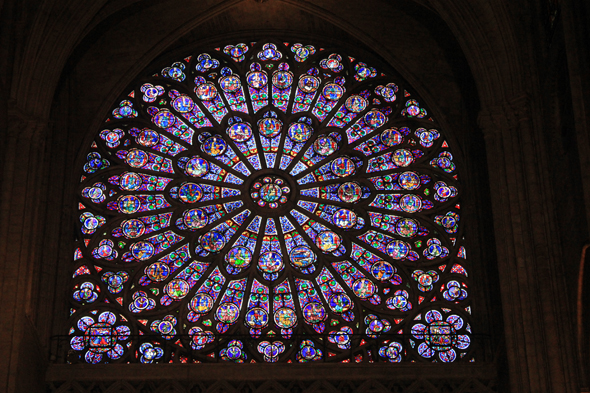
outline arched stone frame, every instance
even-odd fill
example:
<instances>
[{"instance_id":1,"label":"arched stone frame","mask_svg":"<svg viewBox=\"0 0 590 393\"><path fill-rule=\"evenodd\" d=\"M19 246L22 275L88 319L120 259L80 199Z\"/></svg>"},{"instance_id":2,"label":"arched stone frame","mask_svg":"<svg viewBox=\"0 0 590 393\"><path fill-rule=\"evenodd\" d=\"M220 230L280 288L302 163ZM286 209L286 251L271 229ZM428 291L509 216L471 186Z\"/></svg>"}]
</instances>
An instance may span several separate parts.
<instances>
[{"instance_id":1,"label":"arched stone frame","mask_svg":"<svg viewBox=\"0 0 590 393\"><path fill-rule=\"evenodd\" d=\"M468 2L464 4L454 3L450 5L446 2L432 2L428 4L435 9L441 15L451 28L454 34L461 43L473 71L476 76L475 80L478 84L488 81L489 89L482 89L481 97L485 107L491 108L488 113L493 113L497 120L511 115L509 111L495 104L504 102L518 93L522 88L522 80L527 80L523 72L516 72L519 67L504 60L510 56L516 59L518 56L509 55L515 53L517 47L515 43L521 35L513 31L518 24L515 20L517 16L510 15L506 10L498 10L498 6L479 5ZM51 105L52 88L47 89L46 81L51 86L57 86L59 80L57 76L62 72L63 59L67 58L72 46L62 45L63 41L50 39L49 42L60 42L57 46L43 46L46 55L40 55L39 59L54 59L52 50L59 48L54 52L62 54L56 58L62 60L53 62L51 61L41 62L37 65L43 72L37 72L39 68L31 67L20 68L22 77L17 78L16 88L11 89L14 98L17 106L27 113L26 118L39 117L39 129L43 130L42 135L45 135L47 112L50 107L58 111L54 113L59 113L60 104ZM542 336L526 343L516 340L508 342L509 352L511 359L511 373L513 386L525 386L524 389L534 381L544 386L552 385L559 389L561 382L549 382L554 379L553 375L560 375L567 380L571 380L567 375L572 372L555 365L538 367L530 365L520 367L519 357L524 357L533 362L546 357L536 355L537 350L544 354L549 348L563 348L567 352L571 347L567 342L567 337L572 335L566 335L558 340L566 340L566 344L560 345L552 341L548 347L542 344ZM515 234L504 233L502 228L511 222L510 213L500 213L506 204L506 194L493 193L496 216L496 232L502 235L497 241L502 247L516 239L522 238L522 231ZM507 330L510 336L530 325L530 317L526 323L522 320L519 306L509 306L505 311L505 315L510 319ZM502 286L504 293L503 297L507 299L515 298L518 293L524 291L533 294L535 290L529 290L527 283L529 279L522 277L524 285L514 285L502 280ZM495 37L492 41L482 38L492 29L491 25L504 27L502 35L515 38L507 40L511 43L504 45L504 49L500 49L503 45L497 43L504 39ZM18 294L25 294L31 305L29 309L33 314L37 311L35 295L29 293L29 282L18 285ZM515 128L505 127L504 123L490 123L487 116L482 116L481 124L483 128L487 128L492 131L500 126L509 135L513 135ZM84 11L74 10L76 22L80 22L79 26L88 26L83 23L91 18L79 18L78 15L89 15L97 9L98 5L94 10L86 7ZM515 262L514 249L508 248L502 250L501 263ZM542 374L547 368L555 370L550 380L543 378L527 377L528 372L532 370L539 370L532 373ZM35 53L36 48L42 48L36 44L43 35L39 33L31 41L27 57L31 58ZM496 150L490 154L490 163L495 163L494 158L504 155L504 148L497 145ZM80 35L71 33L74 29L71 24L64 23L63 26L68 26L67 35L71 37L70 42L75 42ZM44 17L39 17L39 24L35 24L34 32L41 32L45 22ZM539 151L531 156L530 153L526 159L529 163L539 161L533 158L539 155ZM498 69L504 68L502 72L488 73L488 67L494 63L493 68ZM331 7L330 3L318 6L322 14ZM475 53L494 53L494 60L484 55L479 56ZM507 86L511 84L514 86L507 89L494 90L494 86ZM500 183L493 180L492 184L501 184L505 174L500 173L498 178ZM19 360L17 355L9 357L12 365ZM61 25L64 21L56 18L52 21L57 26ZM514 269L506 267L502 274L510 274ZM57 220L50 219L49 228L54 228L52 232L56 232L53 223ZM44 5L47 11L47 15L51 15L52 11L50 5ZM31 167L36 165L35 160L25 159ZM31 174L33 184L43 184ZM30 75L49 75L38 79L31 78ZM28 93L35 90L42 91L45 95L34 94ZM554 257L550 257L549 261L541 257L545 267ZM36 283L38 277L36 273L32 275L31 281ZM333 8L332 13L341 15L341 10ZM533 264L530 259L525 258L527 267ZM33 270L40 269L41 263L32 266ZM68 125L60 122L61 120L54 117L56 124ZM510 185L509 190L518 190L518 186ZM59 160L53 160L53 164L60 168ZM54 199L60 199L55 192L51 194ZM101 15L107 15L110 11L106 8ZM567 325L558 331L569 331ZM541 196L541 201L548 201L547 196ZM19 260L27 257L19 256L12 260ZM520 211L517 205L513 207L513 211ZM494 137L492 137L488 144L493 145ZM567 353L563 353L564 358L571 358ZM41 161L45 161L43 152L40 157ZM53 288L53 284L44 284L49 288ZM532 102L536 105L537 99L533 97ZM46 322L40 322L40 326L46 326ZM508 162L506 165L513 167L513 163ZM22 322L17 322L16 326L21 326ZM39 101L26 101L32 98ZM57 184L61 184L57 175L57 179ZM6 188L7 192L15 188ZM564 381L556 377L555 381ZM542 217L545 215L541 214L534 217ZM9 239L16 239L13 234ZM559 315L560 311L552 311ZM53 135L47 140L52 141ZM26 171L26 165L21 171ZM37 321L37 315L32 318ZM81 27L79 31L88 27ZM44 255L48 255L47 248ZM47 274L50 278L53 273ZM571 364L566 361L564 365ZM545 321L545 316L540 319ZM39 321L34 324L39 326ZM49 74L43 74L46 70ZM63 141L57 143L63 145ZM534 173L538 169L532 169ZM529 196L535 194L529 192ZM25 263L19 266L27 266ZM33 288L38 287L34 283ZM41 320L45 319L41 314ZM224 7L229 4L225 2ZM63 250L64 255L68 254ZM490 33L490 37L495 35ZM529 255L528 250L525 255ZM50 251L49 254L56 252ZM538 234L534 236L542 236ZM514 348L522 348L517 350ZM554 358L559 359L559 356ZM43 83L36 82L43 81Z\"/></svg>"},{"instance_id":2,"label":"arched stone frame","mask_svg":"<svg viewBox=\"0 0 590 393\"><path fill-rule=\"evenodd\" d=\"M179 49L175 49L174 48L173 53L181 54L182 52L183 54L187 51L183 51L183 49L181 48ZM223 39L221 38L216 38L216 41L220 43L224 43ZM88 143L90 142L92 137L87 135L87 141L84 143ZM337 41L334 38L331 38L329 42L332 42ZM170 57L170 54L167 54L166 57ZM468 206L467 209L471 209L473 208ZM254 38L257 36L253 35L252 38ZM82 159L80 155L79 160L81 160ZM339 44L342 45L343 45L343 43ZM207 42L206 39L205 42ZM465 213L468 214L470 213Z\"/></svg>"}]
</instances>

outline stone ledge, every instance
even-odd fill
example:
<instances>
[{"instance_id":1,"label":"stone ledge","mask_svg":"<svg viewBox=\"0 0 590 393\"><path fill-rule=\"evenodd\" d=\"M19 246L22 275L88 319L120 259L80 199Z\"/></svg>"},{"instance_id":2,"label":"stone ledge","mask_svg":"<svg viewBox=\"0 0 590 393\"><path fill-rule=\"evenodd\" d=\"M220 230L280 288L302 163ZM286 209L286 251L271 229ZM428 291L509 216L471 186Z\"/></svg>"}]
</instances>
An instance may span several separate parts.
<instances>
[{"instance_id":1,"label":"stone ledge","mask_svg":"<svg viewBox=\"0 0 590 393\"><path fill-rule=\"evenodd\" d=\"M49 365L46 375L46 382L59 381L145 381L168 380L184 381L205 380L245 381L290 380L365 380L369 379L390 380L409 380L421 378L434 379L449 379L453 380L470 379L496 380L496 367L494 363L446 364L351 364L329 363L285 364L246 364L216 363L214 364L137 364L81 365L55 364Z\"/></svg>"}]
</instances>

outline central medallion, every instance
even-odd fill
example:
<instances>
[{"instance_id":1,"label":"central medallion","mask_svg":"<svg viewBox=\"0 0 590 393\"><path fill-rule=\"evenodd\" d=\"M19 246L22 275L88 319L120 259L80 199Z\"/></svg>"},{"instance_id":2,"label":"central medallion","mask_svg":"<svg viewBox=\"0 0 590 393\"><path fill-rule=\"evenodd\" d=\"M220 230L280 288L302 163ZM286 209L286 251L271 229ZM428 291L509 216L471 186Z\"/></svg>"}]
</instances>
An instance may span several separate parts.
<instances>
[{"instance_id":1,"label":"central medallion","mask_svg":"<svg viewBox=\"0 0 590 393\"><path fill-rule=\"evenodd\" d=\"M258 206L273 209L277 208L281 205L286 203L289 198L291 192L290 188L282 177L274 175L265 175L267 176L262 176L255 180L252 185L250 191L250 195L252 199Z\"/></svg>"}]
</instances>

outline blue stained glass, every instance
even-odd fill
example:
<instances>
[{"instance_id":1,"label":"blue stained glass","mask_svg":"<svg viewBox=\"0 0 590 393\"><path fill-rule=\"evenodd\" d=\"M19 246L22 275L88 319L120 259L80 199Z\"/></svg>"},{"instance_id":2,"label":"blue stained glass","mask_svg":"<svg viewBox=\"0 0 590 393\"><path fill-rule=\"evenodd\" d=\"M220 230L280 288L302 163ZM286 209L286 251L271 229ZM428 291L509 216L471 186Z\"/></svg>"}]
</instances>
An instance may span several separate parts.
<instances>
[{"instance_id":1,"label":"blue stained glass","mask_svg":"<svg viewBox=\"0 0 590 393\"><path fill-rule=\"evenodd\" d=\"M169 207L170 205L164 196L159 194L152 195L137 194L139 195L128 195L119 197L118 199L107 204L107 209L126 214L133 214L139 212L144 212L157 210Z\"/></svg>"},{"instance_id":2,"label":"blue stained glass","mask_svg":"<svg viewBox=\"0 0 590 393\"><path fill-rule=\"evenodd\" d=\"M400 133L394 134L394 136L389 139L389 136L393 133L387 132L391 130L385 130L382 134L373 137L363 142L354 149L360 151L366 156L370 156L376 154L393 146L398 145L403 142L403 138ZM388 137L384 143L383 138L383 133L387 133Z\"/></svg>"},{"instance_id":3,"label":"blue stained glass","mask_svg":"<svg viewBox=\"0 0 590 393\"><path fill-rule=\"evenodd\" d=\"M118 176L114 176L108 179L110 184L118 185L121 190L130 191L163 191L172 179L166 177L154 176L141 173L129 172L125 172Z\"/></svg>"},{"instance_id":4,"label":"blue stained glass","mask_svg":"<svg viewBox=\"0 0 590 393\"><path fill-rule=\"evenodd\" d=\"M225 282L225 278L217 266L210 274L199 288L194 296L190 301L188 305L189 312L187 318L191 322L196 322L202 315L206 315L212 310L213 306L217 299Z\"/></svg>"},{"instance_id":5,"label":"blue stained glass","mask_svg":"<svg viewBox=\"0 0 590 393\"><path fill-rule=\"evenodd\" d=\"M294 228L293 226L287 217L283 216L280 216L279 219L280 219L281 227L282 231L284 234L292 231Z\"/></svg>"},{"instance_id":6,"label":"blue stained glass","mask_svg":"<svg viewBox=\"0 0 590 393\"><path fill-rule=\"evenodd\" d=\"M269 288L254 280L251 287L244 324L250 328L251 335L258 336L257 332L267 326L269 322Z\"/></svg>"},{"instance_id":7,"label":"blue stained glass","mask_svg":"<svg viewBox=\"0 0 590 393\"><path fill-rule=\"evenodd\" d=\"M240 178L236 176L231 173L227 173L224 178L224 181L227 183L234 184L238 185L243 184L243 180Z\"/></svg>"},{"instance_id":8,"label":"blue stained glass","mask_svg":"<svg viewBox=\"0 0 590 393\"><path fill-rule=\"evenodd\" d=\"M335 279L331 272L325 267L324 267L316 279L326 303L333 313L347 315L346 320L351 321L355 319L354 314L350 311L354 308L354 304L351 299L346 293L340 284Z\"/></svg>"},{"instance_id":9,"label":"blue stained glass","mask_svg":"<svg viewBox=\"0 0 590 393\"><path fill-rule=\"evenodd\" d=\"M242 225L249 216L251 212L247 209L236 215L232 218L232 221L238 225Z\"/></svg>"},{"instance_id":10,"label":"blue stained glass","mask_svg":"<svg viewBox=\"0 0 590 393\"><path fill-rule=\"evenodd\" d=\"M298 318L295 309L296 308L293 295L292 295L289 282L287 280L273 288L273 306L274 322L277 327L282 329L282 333L284 337L288 335L287 329L293 328L298 323Z\"/></svg>"},{"instance_id":11,"label":"blue stained glass","mask_svg":"<svg viewBox=\"0 0 590 393\"><path fill-rule=\"evenodd\" d=\"M315 187L314 188L306 189L301 190L301 194L302 196L306 196L314 198L318 198L319 196L319 188Z\"/></svg>"},{"instance_id":12,"label":"blue stained glass","mask_svg":"<svg viewBox=\"0 0 590 393\"><path fill-rule=\"evenodd\" d=\"M257 232L259 231L262 218L261 217L257 215L248 226L248 230L255 233L259 233Z\"/></svg>"},{"instance_id":13,"label":"blue stained glass","mask_svg":"<svg viewBox=\"0 0 590 393\"><path fill-rule=\"evenodd\" d=\"M377 286L372 280L368 278L359 270L348 261L343 261L341 262L333 262L334 267L340 276L357 297L363 300L367 300L376 305L381 303L380 297L376 294Z\"/></svg>"},{"instance_id":14,"label":"blue stained glass","mask_svg":"<svg viewBox=\"0 0 590 393\"><path fill-rule=\"evenodd\" d=\"M123 220L119 226L112 231L112 236L117 237L136 238L159 230L169 226L172 213L163 213L163 214L141 217L138 219L133 219Z\"/></svg>"},{"instance_id":15,"label":"blue stained glass","mask_svg":"<svg viewBox=\"0 0 590 393\"><path fill-rule=\"evenodd\" d=\"M264 154L266 165L269 168L273 168L275 165L275 163L277 155L276 153L264 153Z\"/></svg>"},{"instance_id":16,"label":"blue stained glass","mask_svg":"<svg viewBox=\"0 0 590 393\"><path fill-rule=\"evenodd\" d=\"M417 236L425 236L429 233L428 229L420 225L419 220L415 219L392 215L373 212L368 212L372 226L382 230L385 232L397 233L400 237L411 238Z\"/></svg>"},{"instance_id":17,"label":"blue stained glass","mask_svg":"<svg viewBox=\"0 0 590 393\"><path fill-rule=\"evenodd\" d=\"M233 150L221 136L217 135L210 136L205 139L206 136L208 136L208 133L203 133L198 139L204 139L203 143L201 145L201 150L205 153L217 160L230 167L231 167L239 161L239 159L236 154Z\"/></svg>"},{"instance_id":18,"label":"blue stained glass","mask_svg":"<svg viewBox=\"0 0 590 393\"><path fill-rule=\"evenodd\" d=\"M321 82L319 78L311 75L302 75L299 79L292 110L293 113L303 112L309 110L312 102L316 94Z\"/></svg>"},{"instance_id":19,"label":"blue stained glass","mask_svg":"<svg viewBox=\"0 0 590 393\"><path fill-rule=\"evenodd\" d=\"M255 154L257 155L252 155L248 157L248 160L251 165L257 170L259 170L262 168L260 159L259 155Z\"/></svg>"},{"instance_id":20,"label":"blue stained glass","mask_svg":"<svg viewBox=\"0 0 590 393\"><path fill-rule=\"evenodd\" d=\"M241 194L240 190L231 188L222 188L221 197L223 198L227 198L241 195Z\"/></svg>"},{"instance_id":21,"label":"blue stained glass","mask_svg":"<svg viewBox=\"0 0 590 393\"><path fill-rule=\"evenodd\" d=\"M243 202L241 201L236 201L232 202L228 202L223 205L224 210L229 213L233 211L238 209L243 206Z\"/></svg>"},{"instance_id":22,"label":"blue stained glass","mask_svg":"<svg viewBox=\"0 0 590 393\"><path fill-rule=\"evenodd\" d=\"M281 248L280 243L277 236L268 236L268 235L263 237L261 247L261 253L267 252L271 252L271 251L280 255L282 252Z\"/></svg>"},{"instance_id":23,"label":"blue stained glass","mask_svg":"<svg viewBox=\"0 0 590 393\"><path fill-rule=\"evenodd\" d=\"M298 162L293 168L290 173L292 176L296 176L300 173L308 169L307 165L302 162Z\"/></svg>"},{"instance_id":24,"label":"blue stained glass","mask_svg":"<svg viewBox=\"0 0 590 393\"><path fill-rule=\"evenodd\" d=\"M158 133L152 129L146 128L141 130L135 127L129 128L129 135L134 136L137 144L171 156L175 156L181 152L186 151L187 148L176 142L175 142L166 136Z\"/></svg>"},{"instance_id":25,"label":"blue stained glass","mask_svg":"<svg viewBox=\"0 0 590 393\"><path fill-rule=\"evenodd\" d=\"M318 204L318 203L311 202L300 200L297 204L304 209L312 213L314 213Z\"/></svg>"},{"instance_id":26,"label":"blue stained glass","mask_svg":"<svg viewBox=\"0 0 590 393\"><path fill-rule=\"evenodd\" d=\"M205 82L205 79L201 77L196 77L195 82L196 86L194 90L195 94L219 124L228 112L218 93L218 91L214 84L209 82Z\"/></svg>"},{"instance_id":27,"label":"blue stained glass","mask_svg":"<svg viewBox=\"0 0 590 393\"><path fill-rule=\"evenodd\" d=\"M328 115L336 105L345 92L345 88L340 85L344 83L344 78L337 78L339 83L329 83L324 86L322 90L322 93L316 102L312 112L318 119L319 121L323 121Z\"/></svg>"},{"instance_id":28,"label":"blue stained glass","mask_svg":"<svg viewBox=\"0 0 590 393\"><path fill-rule=\"evenodd\" d=\"M227 330L228 326L236 323L238 319L244 296L247 279L230 281L215 313L215 317L219 322L216 328L220 333L222 333Z\"/></svg>"},{"instance_id":29,"label":"blue stained glass","mask_svg":"<svg viewBox=\"0 0 590 393\"><path fill-rule=\"evenodd\" d=\"M172 280L168 283L164 289L165 294L161 297L160 302L163 305L168 305L175 301L179 301L186 297L191 288L194 287L203 274L207 269L209 264L205 262L193 261Z\"/></svg>"},{"instance_id":30,"label":"blue stained glass","mask_svg":"<svg viewBox=\"0 0 590 393\"><path fill-rule=\"evenodd\" d=\"M267 221L265 230L265 234L268 235L277 235L277 232L275 222L272 218L268 218Z\"/></svg>"},{"instance_id":31,"label":"blue stained glass","mask_svg":"<svg viewBox=\"0 0 590 393\"><path fill-rule=\"evenodd\" d=\"M211 163L209 165L209 169L208 173L204 176L203 175L203 179L217 181L222 182L227 172L220 167L215 164Z\"/></svg>"},{"instance_id":32,"label":"blue stained glass","mask_svg":"<svg viewBox=\"0 0 590 393\"><path fill-rule=\"evenodd\" d=\"M318 181L317 180L316 175L315 177L313 173L308 173L308 174L301 178L297 180L297 183L301 185L308 184L314 182Z\"/></svg>"},{"instance_id":33,"label":"blue stained glass","mask_svg":"<svg viewBox=\"0 0 590 393\"><path fill-rule=\"evenodd\" d=\"M263 71L252 71L246 75L248 85L248 89L254 112L255 113L262 108L268 105L268 78L267 74Z\"/></svg>"},{"instance_id":34,"label":"blue stained glass","mask_svg":"<svg viewBox=\"0 0 590 393\"><path fill-rule=\"evenodd\" d=\"M244 162L238 162L234 167L234 169L238 171L240 173L245 176L249 176L251 173Z\"/></svg>"},{"instance_id":35,"label":"blue stained glass","mask_svg":"<svg viewBox=\"0 0 590 393\"><path fill-rule=\"evenodd\" d=\"M355 117L356 119L358 113L363 111L366 107L368 103L365 96L357 95L355 96L350 96L330 121L327 126L331 126L341 128L346 127Z\"/></svg>"},{"instance_id":36,"label":"blue stained glass","mask_svg":"<svg viewBox=\"0 0 590 393\"><path fill-rule=\"evenodd\" d=\"M425 210L433 208L432 202L422 199L420 196L412 194L378 194L370 204L370 206L384 209L410 213L415 213L425 209Z\"/></svg>"},{"instance_id":37,"label":"blue stained glass","mask_svg":"<svg viewBox=\"0 0 590 393\"><path fill-rule=\"evenodd\" d=\"M308 221L309 219L308 217L299 212L295 210L292 210L290 213L295 219L299 225L301 225Z\"/></svg>"}]
</instances>

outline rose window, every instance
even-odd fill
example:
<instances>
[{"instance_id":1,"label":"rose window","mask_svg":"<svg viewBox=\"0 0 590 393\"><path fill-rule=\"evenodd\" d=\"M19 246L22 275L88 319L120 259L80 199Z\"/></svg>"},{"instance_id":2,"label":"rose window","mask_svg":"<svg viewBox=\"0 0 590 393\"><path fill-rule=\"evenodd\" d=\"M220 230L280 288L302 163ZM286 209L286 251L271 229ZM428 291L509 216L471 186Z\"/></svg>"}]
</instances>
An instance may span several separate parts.
<instances>
[{"instance_id":1,"label":"rose window","mask_svg":"<svg viewBox=\"0 0 590 393\"><path fill-rule=\"evenodd\" d=\"M306 45L264 41L198 51L145 74L119 98L102 125L83 162L77 216L78 234L71 294L72 311L71 348L81 361L90 362L307 362L389 362L473 359L470 346L470 291L456 161L444 133L418 95L403 82L343 52Z\"/></svg>"}]
</instances>

